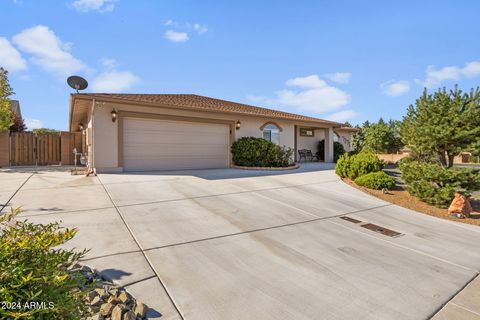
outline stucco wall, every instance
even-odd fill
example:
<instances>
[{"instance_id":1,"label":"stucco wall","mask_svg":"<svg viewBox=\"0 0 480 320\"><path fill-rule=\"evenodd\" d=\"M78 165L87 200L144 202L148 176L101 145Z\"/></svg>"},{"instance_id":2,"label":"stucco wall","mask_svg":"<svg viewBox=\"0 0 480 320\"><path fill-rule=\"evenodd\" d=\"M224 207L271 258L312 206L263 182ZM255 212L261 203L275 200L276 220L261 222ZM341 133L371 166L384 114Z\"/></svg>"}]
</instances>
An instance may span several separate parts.
<instances>
[{"instance_id":1,"label":"stucco wall","mask_svg":"<svg viewBox=\"0 0 480 320\"><path fill-rule=\"evenodd\" d=\"M210 112L203 112L189 111L177 109L161 108L105 102L97 102L95 108L93 121L89 121L88 125L93 127L93 161L93 166L99 171L114 171L119 166L118 157L118 125L119 121L111 122L111 112L114 107L119 112L133 112L201 118L235 121L240 121L241 125L240 129L234 132L235 139L251 136L256 137L263 137L260 127L273 119L261 117L256 117L242 116ZM282 128L280 134L280 145L294 149L295 145L295 125L304 125L306 128L313 125L310 123L304 123L287 120L272 120ZM317 148L316 144L318 140L324 138L324 129L317 129L314 138L310 138L302 139L302 146L316 152Z\"/></svg>"},{"instance_id":2,"label":"stucco wall","mask_svg":"<svg viewBox=\"0 0 480 320\"><path fill-rule=\"evenodd\" d=\"M354 133L350 132L347 132L339 130L335 130L336 135L337 133L338 138L338 142L340 142L343 146L346 152L347 150L347 152L351 151L351 143L352 137Z\"/></svg>"},{"instance_id":3,"label":"stucco wall","mask_svg":"<svg viewBox=\"0 0 480 320\"><path fill-rule=\"evenodd\" d=\"M318 150L318 145L319 141L325 139L325 129L315 129L314 131L314 135L315 136L311 137L300 136L300 128L302 127L297 127L297 148L298 150L305 149L311 150L314 155Z\"/></svg>"}]
</instances>

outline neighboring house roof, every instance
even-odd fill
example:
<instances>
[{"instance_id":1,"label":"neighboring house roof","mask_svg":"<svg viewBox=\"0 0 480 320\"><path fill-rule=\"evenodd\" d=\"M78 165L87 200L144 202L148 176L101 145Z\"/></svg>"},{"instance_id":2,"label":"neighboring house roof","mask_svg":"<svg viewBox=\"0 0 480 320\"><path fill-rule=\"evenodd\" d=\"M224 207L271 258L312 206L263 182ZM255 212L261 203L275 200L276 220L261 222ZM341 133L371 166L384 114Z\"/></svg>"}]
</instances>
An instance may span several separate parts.
<instances>
[{"instance_id":1,"label":"neighboring house roof","mask_svg":"<svg viewBox=\"0 0 480 320\"><path fill-rule=\"evenodd\" d=\"M255 116L261 116L270 118L295 120L322 123L336 126L340 126L343 124L318 118L305 116L266 108L249 105L218 99L191 94L118 94L96 93L82 93L78 94L72 94L73 99L78 98L94 98L100 100L128 102L138 104L145 104L171 107L175 107L181 109L188 109L200 111L209 111L231 113Z\"/></svg>"},{"instance_id":2,"label":"neighboring house roof","mask_svg":"<svg viewBox=\"0 0 480 320\"><path fill-rule=\"evenodd\" d=\"M359 131L359 129L353 127L349 127L343 126L339 128L334 129L337 131L355 132Z\"/></svg>"},{"instance_id":3,"label":"neighboring house roof","mask_svg":"<svg viewBox=\"0 0 480 320\"><path fill-rule=\"evenodd\" d=\"M20 105L18 100L10 100L11 104L11 109L12 113L19 115L20 119L22 117L21 112Z\"/></svg>"}]
</instances>

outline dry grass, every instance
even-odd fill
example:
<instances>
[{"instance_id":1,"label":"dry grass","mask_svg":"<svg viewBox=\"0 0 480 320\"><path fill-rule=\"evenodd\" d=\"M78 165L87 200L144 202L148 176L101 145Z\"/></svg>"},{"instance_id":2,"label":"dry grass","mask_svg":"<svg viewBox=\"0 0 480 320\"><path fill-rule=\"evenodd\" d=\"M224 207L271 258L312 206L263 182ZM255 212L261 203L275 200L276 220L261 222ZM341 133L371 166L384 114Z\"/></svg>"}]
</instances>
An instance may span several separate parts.
<instances>
[{"instance_id":1,"label":"dry grass","mask_svg":"<svg viewBox=\"0 0 480 320\"><path fill-rule=\"evenodd\" d=\"M460 219L453 217L448 214L447 209L438 208L428 204L412 196L402 188L397 186L394 190L390 190L386 195L380 190L374 190L364 187L356 185L354 182L346 178L341 179L348 184L364 192L391 203L419 212L436 217L460 222L480 226L480 199L471 199L471 203L474 210L470 217L471 218Z\"/></svg>"}]
</instances>

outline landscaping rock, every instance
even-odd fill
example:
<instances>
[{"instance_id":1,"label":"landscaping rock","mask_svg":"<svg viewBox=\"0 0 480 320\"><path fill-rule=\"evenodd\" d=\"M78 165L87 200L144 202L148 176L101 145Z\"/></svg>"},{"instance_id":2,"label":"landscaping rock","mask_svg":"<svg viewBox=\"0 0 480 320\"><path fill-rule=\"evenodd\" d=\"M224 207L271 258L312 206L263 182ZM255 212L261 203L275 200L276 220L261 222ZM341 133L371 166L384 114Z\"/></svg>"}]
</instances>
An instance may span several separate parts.
<instances>
[{"instance_id":1,"label":"landscaping rock","mask_svg":"<svg viewBox=\"0 0 480 320\"><path fill-rule=\"evenodd\" d=\"M118 298L122 303L126 304L130 304L131 300L131 295L129 294L125 291L121 291L118 296Z\"/></svg>"},{"instance_id":2,"label":"landscaping rock","mask_svg":"<svg viewBox=\"0 0 480 320\"><path fill-rule=\"evenodd\" d=\"M146 314L147 310L147 306L146 305L142 303L137 301L135 306L134 311L135 315L138 317L144 318Z\"/></svg>"},{"instance_id":3,"label":"landscaping rock","mask_svg":"<svg viewBox=\"0 0 480 320\"><path fill-rule=\"evenodd\" d=\"M97 295L97 293L95 291L91 291L87 293L84 299L88 304L92 304L91 303L93 300Z\"/></svg>"},{"instance_id":4,"label":"landscaping rock","mask_svg":"<svg viewBox=\"0 0 480 320\"><path fill-rule=\"evenodd\" d=\"M114 309L115 305L111 303L105 303L104 305L103 303L100 309L100 315L105 317L110 315L111 314L113 309Z\"/></svg>"},{"instance_id":5,"label":"landscaping rock","mask_svg":"<svg viewBox=\"0 0 480 320\"><path fill-rule=\"evenodd\" d=\"M104 303L103 302L103 301L100 296L96 295L98 296L96 296L91 300L90 305L93 306L99 306Z\"/></svg>"},{"instance_id":6,"label":"landscaping rock","mask_svg":"<svg viewBox=\"0 0 480 320\"><path fill-rule=\"evenodd\" d=\"M126 312L123 316L122 320L136 320L137 318L134 312L130 310Z\"/></svg>"},{"instance_id":7,"label":"landscaping rock","mask_svg":"<svg viewBox=\"0 0 480 320\"><path fill-rule=\"evenodd\" d=\"M127 311L125 306L121 304L117 304L113 309L111 315L111 319L114 320L122 320L123 313Z\"/></svg>"},{"instance_id":8,"label":"landscaping rock","mask_svg":"<svg viewBox=\"0 0 480 320\"><path fill-rule=\"evenodd\" d=\"M103 288L97 288L93 291L103 300L106 300L109 296L108 291Z\"/></svg>"},{"instance_id":9,"label":"landscaping rock","mask_svg":"<svg viewBox=\"0 0 480 320\"><path fill-rule=\"evenodd\" d=\"M448 209L448 213L451 214L460 214L460 217L469 217L471 212L472 212L472 208L469 199L465 196L459 193L455 193L455 196L449 208Z\"/></svg>"}]
</instances>

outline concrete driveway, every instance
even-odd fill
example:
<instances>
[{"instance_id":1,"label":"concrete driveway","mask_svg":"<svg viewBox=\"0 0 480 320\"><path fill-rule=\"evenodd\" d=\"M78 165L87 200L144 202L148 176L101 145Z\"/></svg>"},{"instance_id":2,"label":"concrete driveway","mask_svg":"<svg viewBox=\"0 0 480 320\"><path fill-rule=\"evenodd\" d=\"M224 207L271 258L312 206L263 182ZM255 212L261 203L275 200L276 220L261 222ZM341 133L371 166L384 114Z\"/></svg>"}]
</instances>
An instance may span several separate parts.
<instances>
[{"instance_id":1,"label":"concrete driveway","mask_svg":"<svg viewBox=\"0 0 480 320\"><path fill-rule=\"evenodd\" d=\"M24 217L36 222L62 220L65 225L79 227L78 236L69 243L69 247L92 248L84 262L124 286L140 300L153 307L149 315L169 319L428 319L471 280L480 271L480 228L438 219L401 208L365 194L345 184L323 164L308 164L287 173L232 170L212 170L101 175L94 177L73 176L64 172L42 172L34 173L0 172L0 203L23 207ZM391 237L361 227L367 222L399 232L401 236ZM359 223L343 220L343 215L363 222Z\"/></svg>"}]
</instances>

